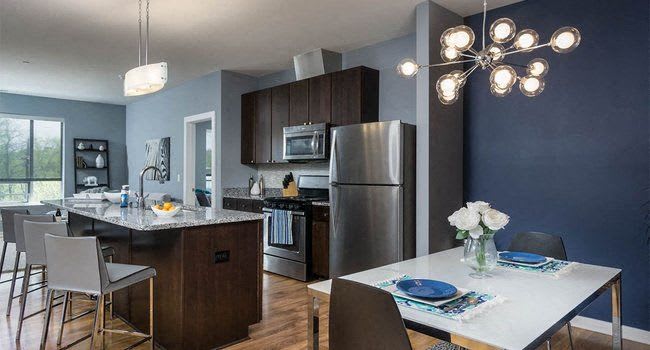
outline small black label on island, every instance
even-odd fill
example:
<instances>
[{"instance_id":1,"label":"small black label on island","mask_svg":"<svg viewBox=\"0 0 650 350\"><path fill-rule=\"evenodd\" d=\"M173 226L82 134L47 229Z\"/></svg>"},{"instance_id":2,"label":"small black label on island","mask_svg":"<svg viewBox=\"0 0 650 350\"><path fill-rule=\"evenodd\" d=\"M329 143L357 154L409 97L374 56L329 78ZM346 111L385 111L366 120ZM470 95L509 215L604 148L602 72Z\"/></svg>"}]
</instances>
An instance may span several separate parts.
<instances>
[{"instance_id":1,"label":"small black label on island","mask_svg":"<svg viewBox=\"0 0 650 350\"><path fill-rule=\"evenodd\" d=\"M230 251L228 250L226 251L219 251L215 252L215 264L219 263L228 262L229 260L230 255Z\"/></svg>"}]
</instances>

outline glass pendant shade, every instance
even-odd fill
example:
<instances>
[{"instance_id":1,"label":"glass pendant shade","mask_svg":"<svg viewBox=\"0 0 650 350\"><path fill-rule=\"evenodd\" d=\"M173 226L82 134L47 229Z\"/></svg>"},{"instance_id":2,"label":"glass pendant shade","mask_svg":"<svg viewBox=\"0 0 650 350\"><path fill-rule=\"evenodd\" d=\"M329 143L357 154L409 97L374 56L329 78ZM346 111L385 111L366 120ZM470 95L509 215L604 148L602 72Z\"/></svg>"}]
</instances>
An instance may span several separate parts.
<instances>
[{"instance_id":1,"label":"glass pendant shade","mask_svg":"<svg viewBox=\"0 0 650 350\"><path fill-rule=\"evenodd\" d=\"M454 29L455 28L448 28L442 33L440 38L440 42L442 46L448 47L452 46L453 43L452 42L451 34Z\"/></svg>"},{"instance_id":2,"label":"glass pendant shade","mask_svg":"<svg viewBox=\"0 0 650 350\"><path fill-rule=\"evenodd\" d=\"M490 84L495 85L500 89L507 89L513 86L516 81L517 75L514 69L507 65L501 65L496 68L491 72L490 77Z\"/></svg>"},{"instance_id":3,"label":"glass pendant shade","mask_svg":"<svg viewBox=\"0 0 650 350\"><path fill-rule=\"evenodd\" d=\"M445 105L450 105L454 103L458 100L459 96L459 93L457 92L452 95L447 96L439 94L438 95L440 101Z\"/></svg>"},{"instance_id":4,"label":"glass pendant shade","mask_svg":"<svg viewBox=\"0 0 650 350\"><path fill-rule=\"evenodd\" d=\"M491 84L490 89L490 91L494 96L499 97L504 97L509 94L512 90L512 87L510 87L506 89L502 89L498 87L494 84Z\"/></svg>"},{"instance_id":5,"label":"glass pendant shade","mask_svg":"<svg viewBox=\"0 0 650 350\"><path fill-rule=\"evenodd\" d=\"M514 43L515 48L519 50L526 49L530 48L537 45L539 41L539 37L538 33L534 30L530 29L524 29L515 36ZM524 50L525 53L531 50Z\"/></svg>"},{"instance_id":6,"label":"glass pendant shade","mask_svg":"<svg viewBox=\"0 0 650 350\"><path fill-rule=\"evenodd\" d=\"M562 27L555 31L552 36L550 41L551 47L555 52L562 53L567 53L572 51L580 44L581 36L579 32L576 28L572 27Z\"/></svg>"},{"instance_id":7,"label":"glass pendant shade","mask_svg":"<svg viewBox=\"0 0 650 350\"><path fill-rule=\"evenodd\" d=\"M464 25L460 25L453 28L449 35L449 38L451 42L450 46L454 48L459 51L465 51L469 49L474 43L475 37L474 33L470 27Z\"/></svg>"},{"instance_id":8,"label":"glass pendant shade","mask_svg":"<svg viewBox=\"0 0 650 350\"><path fill-rule=\"evenodd\" d=\"M445 47L443 46L440 53L442 59L446 62L452 62L457 60L460 58L460 54L458 50L457 50L453 47Z\"/></svg>"},{"instance_id":9,"label":"glass pendant shade","mask_svg":"<svg viewBox=\"0 0 650 350\"><path fill-rule=\"evenodd\" d=\"M460 83L457 77L451 74L443 74L438 80L436 84L436 89L439 95L442 95L446 97L449 97L457 93L460 86Z\"/></svg>"},{"instance_id":10,"label":"glass pendant shade","mask_svg":"<svg viewBox=\"0 0 650 350\"><path fill-rule=\"evenodd\" d=\"M504 46L498 43L493 43L489 45L488 45L486 49L489 54L492 58L492 62L497 62L502 61L504 57L503 54L505 50Z\"/></svg>"},{"instance_id":11,"label":"glass pendant shade","mask_svg":"<svg viewBox=\"0 0 650 350\"><path fill-rule=\"evenodd\" d=\"M545 59L539 58L535 58L528 63L526 70L527 74L530 75L539 77L543 77L547 74L549 69L549 65L548 63Z\"/></svg>"},{"instance_id":12,"label":"glass pendant shade","mask_svg":"<svg viewBox=\"0 0 650 350\"><path fill-rule=\"evenodd\" d=\"M544 89L545 84L543 78L529 75L528 76L522 77L520 81L519 87L522 93L527 96L530 97L538 96Z\"/></svg>"},{"instance_id":13,"label":"glass pendant shade","mask_svg":"<svg viewBox=\"0 0 650 350\"><path fill-rule=\"evenodd\" d=\"M463 76L462 78L463 71L459 70L455 70L449 73L457 78L459 82L459 89L464 87L466 80Z\"/></svg>"},{"instance_id":14,"label":"glass pendant shade","mask_svg":"<svg viewBox=\"0 0 650 350\"><path fill-rule=\"evenodd\" d=\"M516 32L516 27L515 22L508 18L501 18L492 23L490 30L490 36L494 42L499 43L504 43L510 41L515 36Z\"/></svg>"},{"instance_id":15,"label":"glass pendant shade","mask_svg":"<svg viewBox=\"0 0 650 350\"><path fill-rule=\"evenodd\" d=\"M137 96L152 93L161 90L167 81L167 62L161 62L140 66L132 69L127 72L124 77L124 96Z\"/></svg>"},{"instance_id":16,"label":"glass pendant shade","mask_svg":"<svg viewBox=\"0 0 650 350\"><path fill-rule=\"evenodd\" d=\"M410 78L416 75L419 70L419 66L416 61L410 58L405 58L400 61L396 67L396 71L400 76Z\"/></svg>"}]
</instances>

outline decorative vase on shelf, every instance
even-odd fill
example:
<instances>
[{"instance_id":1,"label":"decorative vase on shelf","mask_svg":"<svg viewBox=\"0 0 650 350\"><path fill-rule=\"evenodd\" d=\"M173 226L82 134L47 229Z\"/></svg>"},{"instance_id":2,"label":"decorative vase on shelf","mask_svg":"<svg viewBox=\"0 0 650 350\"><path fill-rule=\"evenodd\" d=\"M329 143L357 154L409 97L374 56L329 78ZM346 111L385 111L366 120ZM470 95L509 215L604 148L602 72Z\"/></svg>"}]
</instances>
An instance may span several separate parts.
<instances>
[{"instance_id":1,"label":"decorative vase on shelf","mask_svg":"<svg viewBox=\"0 0 650 350\"><path fill-rule=\"evenodd\" d=\"M85 150L85 146L83 142L80 142L78 146L76 147L80 150Z\"/></svg>"},{"instance_id":2,"label":"decorative vase on shelf","mask_svg":"<svg viewBox=\"0 0 650 350\"><path fill-rule=\"evenodd\" d=\"M100 145L98 149L100 150L98 151L105 151L105 146L104 145Z\"/></svg>"},{"instance_id":3,"label":"decorative vase on shelf","mask_svg":"<svg viewBox=\"0 0 650 350\"><path fill-rule=\"evenodd\" d=\"M470 276L477 278L489 277L488 273L496 267L498 256L493 234L489 234L487 235L482 235L476 239L470 236L465 240L464 251L464 263L475 271Z\"/></svg>"},{"instance_id":4,"label":"decorative vase on shelf","mask_svg":"<svg viewBox=\"0 0 650 350\"><path fill-rule=\"evenodd\" d=\"M96 158L95 160L96 164L96 168L103 168L105 165L105 161L101 154L99 154Z\"/></svg>"},{"instance_id":5,"label":"decorative vase on shelf","mask_svg":"<svg viewBox=\"0 0 650 350\"><path fill-rule=\"evenodd\" d=\"M461 208L448 217L450 224L455 227L457 232L456 239L461 239L465 240L464 247L464 254L462 260L469 267L474 270L469 276L476 278L482 278L489 277L488 272L492 270L497 266L498 254L494 240L494 236L497 231L505 227L509 222L509 216L495 209L491 208L490 204L482 201L475 202L468 202L466 207Z\"/></svg>"}]
</instances>

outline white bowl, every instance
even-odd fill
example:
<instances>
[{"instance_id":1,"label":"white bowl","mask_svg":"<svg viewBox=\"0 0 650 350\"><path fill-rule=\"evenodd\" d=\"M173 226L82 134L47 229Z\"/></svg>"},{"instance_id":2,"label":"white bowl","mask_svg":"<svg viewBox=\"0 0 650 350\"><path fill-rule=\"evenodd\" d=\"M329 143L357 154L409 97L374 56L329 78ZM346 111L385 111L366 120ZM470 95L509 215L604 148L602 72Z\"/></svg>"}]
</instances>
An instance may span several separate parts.
<instances>
[{"instance_id":1,"label":"white bowl","mask_svg":"<svg viewBox=\"0 0 650 350\"><path fill-rule=\"evenodd\" d=\"M180 209L182 209L180 205L176 205L174 210L167 211L156 209L155 206L150 207L153 211L158 217L165 218L173 217L174 216L182 210Z\"/></svg>"},{"instance_id":2,"label":"white bowl","mask_svg":"<svg viewBox=\"0 0 650 350\"><path fill-rule=\"evenodd\" d=\"M120 203L121 201L121 192L117 191L119 192L105 192L103 193L105 198L111 202L114 203Z\"/></svg>"},{"instance_id":3,"label":"white bowl","mask_svg":"<svg viewBox=\"0 0 650 350\"><path fill-rule=\"evenodd\" d=\"M102 193L75 193L72 198L79 199L98 200L103 200L104 198L104 194Z\"/></svg>"}]
</instances>

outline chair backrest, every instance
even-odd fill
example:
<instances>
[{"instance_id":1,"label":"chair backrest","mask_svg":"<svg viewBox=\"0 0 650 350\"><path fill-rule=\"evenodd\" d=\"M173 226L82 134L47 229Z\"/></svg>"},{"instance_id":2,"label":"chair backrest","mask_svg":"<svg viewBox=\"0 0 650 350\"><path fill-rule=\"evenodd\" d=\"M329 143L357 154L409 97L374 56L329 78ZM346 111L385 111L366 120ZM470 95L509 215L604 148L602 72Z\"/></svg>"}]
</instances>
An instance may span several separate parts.
<instances>
[{"instance_id":1,"label":"chair backrest","mask_svg":"<svg viewBox=\"0 0 650 350\"><path fill-rule=\"evenodd\" d=\"M341 279L333 279L332 284L329 317L329 341L331 349L342 350L374 349L381 350L412 350L410 342L402 319L397 306L391 294L383 290L357 282Z\"/></svg>"},{"instance_id":2,"label":"chair backrest","mask_svg":"<svg viewBox=\"0 0 650 350\"><path fill-rule=\"evenodd\" d=\"M50 215L34 215L18 214L14 214L14 229L16 245L16 252L25 252L25 246L24 227L23 225L24 221L43 222L55 222L54 216Z\"/></svg>"},{"instance_id":3,"label":"chair backrest","mask_svg":"<svg viewBox=\"0 0 650 350\"><path fill-rule=\"evenodd\" d=\"M202 191L196 191L195 194L198 202L201 207L210 207L211 205L210 201L206 195L206 193Z\"/></svg>"},{"instance_id":4,"label":"chair backrest","mask_svg":"<svg viewBox=\"0 0 650 350\"><path fill-rule=\"evenodd\" d=\"M34 265L45 265L47 264L45 252L44 237L45 234L50 234L63 237L68 237L68 228L66 223L60 222L44 222L24 221L24 234L25 240L26 260L27 264Z\"/></svg>"},{"instance_id":5,"label":"chair backrest","mask_svg":"<svg viewBox=\"0 0 650 350\"><path fill-rule=\"evenodd\" d=\"M46 234L44 239L48 274L48 289L61 290L98 295L104 291L109 282L106 265L102 257L101 247L96 237L62 237Z\"/></svg>"},{"instance_id":6,"label":"chair backrest","mask_svg":"<svg viewBox=\"0 0 650 350\"><path fill-rule=\"evenodd\" d=\"M3 236L4 242L12 243L16 243L14 228L14 214L29 214L29 211L25 209L21 210L7 209L0 209L0 214L2 218Z\"/></svg>"},{"instance_id":7,"label":"chair backrest","mask_svg":"<svg viewBox=\"0 0 650 350\"><path fill-rule=\"evenodd\" d=\"M554 258L554 259L567 260L567 256L562 237L550 234L538 232L520 232L515 235L508 248L509 251L518 251L532 253Z\"/></svg>"}]
</instances>

